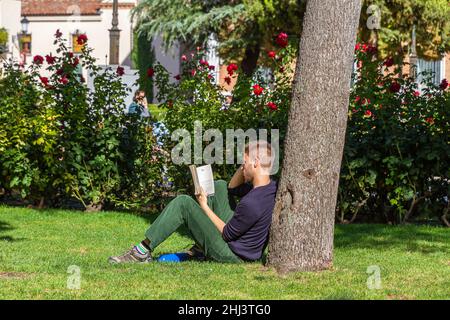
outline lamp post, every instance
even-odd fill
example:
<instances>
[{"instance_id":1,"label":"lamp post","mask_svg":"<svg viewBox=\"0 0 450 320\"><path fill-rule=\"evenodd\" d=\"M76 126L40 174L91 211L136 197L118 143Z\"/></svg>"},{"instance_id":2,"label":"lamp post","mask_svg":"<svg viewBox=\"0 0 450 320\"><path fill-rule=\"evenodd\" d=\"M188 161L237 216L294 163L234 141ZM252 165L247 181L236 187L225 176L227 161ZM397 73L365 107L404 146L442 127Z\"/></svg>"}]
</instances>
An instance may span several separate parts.
<instances>
[{"instance_id":1,"label":"lamp post","mask_svg":"<svg viewBox=\"0 0 450 320\"><path fill-rule=\"evenodd\" d=\"M409 60L411 71L411 76L415 79L417 79L418 63L418 58L416 48L416 27L417 26L413 25L412 36L412 40L410 58L410 62Z\"/></svg>"},{"instance_id":2,"label":"lamp post","mask_svg":"<svg viewBox=\"0 0 450 320\"><path fill-rule=\"evenodd\" d=\"M22 56L23 63L25 66L26 62L26 56L29 51L29 43L27 42L23 42L23 38L27 36L28 35L29 21L25 15L21 20L21 33L19 36L19 46L21 50L20 53L21 57Z\"/></svg>"},{"instance_id":3,"label":"lamp post","mask_svg":"<svg viewBox=\"0 0 450 320\"><path fill-rule=\"evenodd\" d=\"M110 45L109 64L112 65L118 65L119 63L119 51L120 31L121 31L118 27L118 0L113 0L113 9L112 16L113 14L112 23L112 27L113 28L109 29L110 35Z\"/></svg>"},{"instance_id":4,"label":"lamp post","mask_svg":"<svg viewBox=\"0 0 450 320\"><path fill-rule=\"evenodd\" d=\"M25 15L21 21L21 26L22 28L21 27L22 34L28 34L29 21Z\"/></svg>"}]
</instances>

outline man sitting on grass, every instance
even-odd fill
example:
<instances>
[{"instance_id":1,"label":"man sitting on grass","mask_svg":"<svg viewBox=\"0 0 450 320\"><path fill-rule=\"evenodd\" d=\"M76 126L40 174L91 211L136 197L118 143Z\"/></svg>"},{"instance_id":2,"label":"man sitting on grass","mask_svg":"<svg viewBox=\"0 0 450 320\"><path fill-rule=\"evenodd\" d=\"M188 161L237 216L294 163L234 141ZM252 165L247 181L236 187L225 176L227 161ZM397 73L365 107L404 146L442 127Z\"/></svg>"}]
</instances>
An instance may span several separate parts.
<instances>
[{"instance_id":1,"label":"man sitting on grass","mask_svg":"<svg viewBox=\"0 0 450 320\"><path fill-rule=\"evenodd\" d=\"M221 180L215 181L215 194L207 197L205 193L196 196L198 203L191 197L186 195L179 195L169 203L150 227L145 234L146 238L123 255L108 258L111 263L135 262L150 262L152 258L151 254L154 249L182 225L186 225L196 243L202 250L206 257L219 262L233 262L254 261L261 258L268 238L277 187L276 182L270 179L270 173L274 158L274 153L269 143L263 140L259 140L246 145L244 153L244 163L236 172L227 186L225 181ZM228 194L242 197L234 212L230 207Z\"/></svg>"}]
</instances>

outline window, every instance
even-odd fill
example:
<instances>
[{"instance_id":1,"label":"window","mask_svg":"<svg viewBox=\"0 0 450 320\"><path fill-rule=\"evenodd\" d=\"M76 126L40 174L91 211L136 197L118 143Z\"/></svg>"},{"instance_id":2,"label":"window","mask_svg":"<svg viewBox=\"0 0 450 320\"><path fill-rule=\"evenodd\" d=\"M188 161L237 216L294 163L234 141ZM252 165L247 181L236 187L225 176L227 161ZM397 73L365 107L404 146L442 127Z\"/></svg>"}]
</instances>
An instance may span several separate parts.
<instances>
[{"instance_id":1,"label":"window","mask_svg":"<svg viewBox=\"0 0 450 320\"><path fill-rule=\"evenodd\" d=\"M442 80L444 77L445 70L444 63L444 57L443 59L435 61L430 61L422 59L418 59L418 71L417 69L418 77L417 81L420 85L424 78L428 77L428 73L429 74L432 76L431 80L435 85L439 85ZM425 73L423 72L427 73L426 75L420 73Z\"/></svg>"}]
</instances>

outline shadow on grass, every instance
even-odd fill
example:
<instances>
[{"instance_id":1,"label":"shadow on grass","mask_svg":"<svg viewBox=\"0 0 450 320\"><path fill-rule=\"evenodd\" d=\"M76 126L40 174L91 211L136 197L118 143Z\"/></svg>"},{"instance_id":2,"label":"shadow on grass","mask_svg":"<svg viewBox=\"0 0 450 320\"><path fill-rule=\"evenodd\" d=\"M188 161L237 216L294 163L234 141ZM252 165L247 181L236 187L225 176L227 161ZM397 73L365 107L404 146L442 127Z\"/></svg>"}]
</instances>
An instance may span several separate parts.
<instances>
[{"instance_id":1,"label":"shadow on grass","mask_svg":"<svg viewBox=\"0 0 450 320\"><path fill-rule=\"evenodd\" d=\"M367 248L386 249L390 249L394 247L402 249L406 251L412 251L427 254L446 251L450 252L450 248L448 240L448 230L442 227L430 227L426 228L413 225L397 226L366 224L360 225L356 224L354 225L340 225L336 226L335 239L335 248L342 248L363 249Z\"/></svg>"},{"instance_id":2,"label":"shadow on grass","mask_svg":"<svg viewBox=\"0 0 450 320\"><path fill-rule=\"evenodd\" d=\"M8 223L1 221L0 222L0 241L5 241L10 242L21 241L24 239L20 238L14 238L8 235L3 235L4 232L7 232L15 229Z\"/></svg>"}]
</instances>

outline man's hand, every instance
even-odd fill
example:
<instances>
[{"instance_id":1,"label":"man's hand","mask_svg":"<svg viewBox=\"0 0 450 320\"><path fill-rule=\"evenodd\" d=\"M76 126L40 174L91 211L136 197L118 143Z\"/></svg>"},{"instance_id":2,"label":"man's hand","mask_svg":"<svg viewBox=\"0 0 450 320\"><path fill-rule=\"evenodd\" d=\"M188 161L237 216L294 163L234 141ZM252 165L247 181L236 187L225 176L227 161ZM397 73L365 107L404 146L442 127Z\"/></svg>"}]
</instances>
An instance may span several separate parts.
<instances>
[{"instance_id":1,"label":"man's hand","mask_svg":"<svg viewBox=\"0 0 450 320\"><path fill-rule=\"evenodd\" d=\"M245 182L243 171L243 165L241 165L236 171L229 183L228 186L228 188L234 188L241 185Z\"/></svg>"},{"instance_id":2,"label":"man's hand","mask_svg":"<svg viewBox=\"0 0 450 320\"><path fill-rule=\"evenodd\" d=\"M203 208L208 207L207 200L207 195L201 187L201 189L200 194L196 195L197 200L201 208Z\"/></svg>"}]
</instances>

